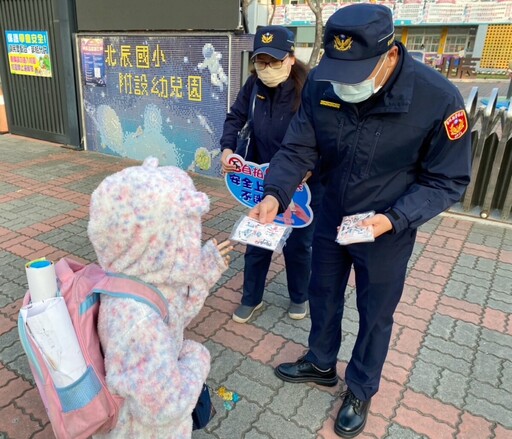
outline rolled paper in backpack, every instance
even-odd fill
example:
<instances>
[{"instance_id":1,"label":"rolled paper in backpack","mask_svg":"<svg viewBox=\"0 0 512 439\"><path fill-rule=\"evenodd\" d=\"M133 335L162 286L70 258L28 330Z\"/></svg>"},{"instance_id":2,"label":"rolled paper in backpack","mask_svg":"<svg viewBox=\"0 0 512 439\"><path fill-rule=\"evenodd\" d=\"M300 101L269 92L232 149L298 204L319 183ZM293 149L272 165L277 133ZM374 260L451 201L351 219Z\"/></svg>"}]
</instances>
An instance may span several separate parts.
<instances>
[{"instance_id":1,"label":"rolled paper in backpack","mask_svg":"<svg viewBox=\"0 0 512 439\"><path fill-rule=\"evenodd\" d=\"M34 302L24 307L20 311L22 317L39 348L56 388L63 388L77 381L88 370L65 301L63 297L55 297L44 301Z\"/></svg>"},{"instance_id":2,"label":"rolled paper in backpack","mask_svg":"<svg viewBox=\"0 0 512 439\"><path fill-rule=\"evenodd\" d=\"M57 280L54 263L43 258L28 262L25 266L29 292L30 290L31 301L35 302L54 297L56 297L58 291Z\"/></svg>"}]
</instances>

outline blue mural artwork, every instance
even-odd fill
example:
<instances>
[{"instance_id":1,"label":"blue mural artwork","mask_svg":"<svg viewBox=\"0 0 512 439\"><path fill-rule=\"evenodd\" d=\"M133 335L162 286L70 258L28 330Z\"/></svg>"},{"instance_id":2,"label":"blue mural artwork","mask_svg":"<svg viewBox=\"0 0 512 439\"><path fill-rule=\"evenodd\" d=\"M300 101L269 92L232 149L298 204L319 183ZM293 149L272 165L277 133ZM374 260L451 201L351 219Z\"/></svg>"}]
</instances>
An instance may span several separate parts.
<instances>
[{"instance_id":1,"label":"blue mural artwork","mask_svg":"<svg viewBox=\"0 0 512 439\"><path fill-rule=\"evenodd\" d=\"M84 36L79 38L93 40L95 51L85 44L81 44L82 74L82 89L87 149L134 159L141 160L150 155L158 158L161 165L171 165L208 175L219 176L220 168L220 155L219 142L227 109L228 93L228 82L227 71L229 51L229 39L227 35L215 36L200 35L152 36L119 35L99 37ZM95 55L96 75L90 61L87 65L83 60L91 58L91 54ZM97 47L103 47L103 62L98 60Z\"/></svg>"},{"instance_id":2,"label":"blue mural artwork","mask_svg":"<svg viewBox=\"0 0 512 439\"><path fill-rule=\"evenodd\" d=\"M269 165L268 163L260 165L249 161L245 161L241 156L234 154L228 156L228 162L235 165L237 169L235 172L230 172L225 175L225 183L232 196L243 205L252 208L262 200L263 194L263 181ZM313 219L313 213L310 206L311 196L310 190L307 184L303 182L297 189L287 210L282 214L278 215L274 221L275 223L288 225L294 228L301 228L305 227L311 223Z\"/></svg>"}]
</instances>

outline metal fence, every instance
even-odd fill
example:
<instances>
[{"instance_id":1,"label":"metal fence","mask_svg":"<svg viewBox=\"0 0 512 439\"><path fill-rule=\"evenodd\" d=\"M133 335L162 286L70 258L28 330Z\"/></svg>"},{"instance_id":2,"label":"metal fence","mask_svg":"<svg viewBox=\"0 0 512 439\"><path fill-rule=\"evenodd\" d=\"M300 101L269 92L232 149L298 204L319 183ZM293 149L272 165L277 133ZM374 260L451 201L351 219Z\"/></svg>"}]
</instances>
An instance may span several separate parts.
<instances>
[{"instance_id":1,"label":"metal fence","mask_svg":"<svg viewBox=\"0 0 512 439\"><path fill-rule=\"evenodd\" d=\"M489 98L481 99L478 95L478 87L473 87L466 103L466 108L472 129L472 141L473 161L471 181L460 203L450 209L453 211L496 221L512 223L512 103L510 99L504 101L498 99L498 88L493 89Z\"/></svg>"}]
</instances>

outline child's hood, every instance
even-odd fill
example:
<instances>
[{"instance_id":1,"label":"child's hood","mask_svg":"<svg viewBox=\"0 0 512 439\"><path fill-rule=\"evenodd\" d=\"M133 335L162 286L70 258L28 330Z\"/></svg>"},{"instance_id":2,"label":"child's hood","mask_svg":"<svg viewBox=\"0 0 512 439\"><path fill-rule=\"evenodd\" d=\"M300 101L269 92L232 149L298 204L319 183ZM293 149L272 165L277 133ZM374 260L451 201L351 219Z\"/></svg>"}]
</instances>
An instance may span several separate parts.
<instances>
[{"instance_id":1,"label":"child's hood","mask_svg":"<svg viewBox=\"0 0 512 439\"><path fill-rule=\"evenodd\" d=\"M107 271L134 276L152 284L173 283L190 284L199 273L201 260L201 215L209 211L209 200L205 193L196 191L193 182L186 172L173 166L158 167L158 159L148 157L142 165L127 168L104 179L91 196L90 215L88 234L102 268Z\"/></svg>"}]
</instances>

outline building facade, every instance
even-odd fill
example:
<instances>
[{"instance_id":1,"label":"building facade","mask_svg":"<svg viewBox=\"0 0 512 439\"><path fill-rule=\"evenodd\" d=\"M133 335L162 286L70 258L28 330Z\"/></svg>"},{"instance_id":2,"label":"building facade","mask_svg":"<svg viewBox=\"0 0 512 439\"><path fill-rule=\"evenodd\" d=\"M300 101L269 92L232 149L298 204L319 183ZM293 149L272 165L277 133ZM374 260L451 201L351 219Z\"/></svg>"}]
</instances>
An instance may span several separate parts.
<instances>
[{"instance_id":1,"label":"building facade","mask_svg":"<svg viewBox=\"0 0 512 439\"><path fill-rule=\"evenodd\" d=\"M394 1L373 2L388 6L393 12L397 38L410 50L423 52L425 62L433 64L442 64L447 58L465 56L479 59L477 66L478 71L497 73L506 72L512 56L512 0L495 1L447 0L398 0ZM272 24L281 24L291 28L296 32L298 53L303 59L309 59L315 33L315 16L305 0L276 0L272 20ZM321 4L324 23L339 8L345 7L353 2L325 1ZM269 16L273 14L270 9Z\"/></svg>"}]
</instances>

